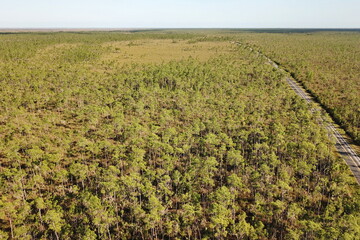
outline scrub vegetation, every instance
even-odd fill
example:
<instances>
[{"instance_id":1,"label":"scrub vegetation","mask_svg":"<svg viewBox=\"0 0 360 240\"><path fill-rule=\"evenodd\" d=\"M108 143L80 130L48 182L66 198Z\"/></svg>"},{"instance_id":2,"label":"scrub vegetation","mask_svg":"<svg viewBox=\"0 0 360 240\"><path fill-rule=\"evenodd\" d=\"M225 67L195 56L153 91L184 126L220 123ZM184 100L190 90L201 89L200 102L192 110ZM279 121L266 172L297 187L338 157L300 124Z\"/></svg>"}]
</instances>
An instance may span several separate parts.
<instances>
[{"instance_id":1,"label":"scrub vegetation","mask_svg":"<svg viewBox=\"0 0 360 240\"><path fill-rule=\"evenodd\" d=\"M360 190L345 163L336 155L333 141L329 140L327 132L318 125L316 114L312 114L308 105L291 91L284 79L284 74L266 63L265 59L243 47L230 43L245 37L244 33L187 32L160 31L125 33L41 33L0 35L0 239L264 239L357 239L360 235Z\"/></svg>"},{"instance_id":2,"label":"scrub vegetation","mask_svg":"<svg viewBox=\"0 0 360 240\"><path fill-rule=\"evenodd\" d=\"M250 34L245 37L247 42L253 44L271 58L276 61L289 71L294 77L302 82L306 89L312 93L318 100L345 129L353 138L358 143L360 143L360 36L360 32L322 32L324 33L282 34L269 34L265 33L255 34Z\"/></svg>"}]
</instances>

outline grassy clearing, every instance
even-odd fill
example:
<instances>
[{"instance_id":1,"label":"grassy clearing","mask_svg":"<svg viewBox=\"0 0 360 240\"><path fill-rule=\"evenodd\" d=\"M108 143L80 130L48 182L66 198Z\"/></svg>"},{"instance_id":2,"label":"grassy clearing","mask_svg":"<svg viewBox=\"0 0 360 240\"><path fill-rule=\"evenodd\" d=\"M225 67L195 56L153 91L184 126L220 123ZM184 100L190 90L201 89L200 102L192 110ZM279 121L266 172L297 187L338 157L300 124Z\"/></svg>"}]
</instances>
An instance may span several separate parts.
<instances>
[{"instance_id":1,"label":"grassy clearing","mask_svg":"<svg viewBox=\"0 0 360 240\"><path fill-rule=\"evenodd\" d=\"M113 61L117 64L136 63L164 63L172 61L184 60L188 58L193 58L201 61L205 61L219 54L229 54L231 50L229 42L200 42L194 43L184 40L152 40L146 41L136 40L138 41L108 42L101 45L109 52L102 55L101 60L108 61Z\"/></svg>"}]
</instances>

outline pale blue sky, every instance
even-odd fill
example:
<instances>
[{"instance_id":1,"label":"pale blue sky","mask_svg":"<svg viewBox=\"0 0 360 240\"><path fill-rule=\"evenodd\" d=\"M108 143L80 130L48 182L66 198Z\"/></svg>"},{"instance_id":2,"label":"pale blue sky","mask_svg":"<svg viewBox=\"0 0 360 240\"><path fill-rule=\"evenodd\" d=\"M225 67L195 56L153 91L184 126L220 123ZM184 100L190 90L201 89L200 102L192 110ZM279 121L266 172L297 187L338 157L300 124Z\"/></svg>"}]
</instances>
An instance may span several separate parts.
<instances>
[{"instance_id":1,"label":"pale blue sky","mask_svg":"<svg viewBox=\"0 0 360 240\"><path fill-rule=\"evenodd\" d=\"M83 28L87 27L108 28L184 28L195 27L255 28L360 28L360 0L166 0L154 0L148 1L142 0L11 0L0 0L0 28Z\"/></svg>"}]
</instances>

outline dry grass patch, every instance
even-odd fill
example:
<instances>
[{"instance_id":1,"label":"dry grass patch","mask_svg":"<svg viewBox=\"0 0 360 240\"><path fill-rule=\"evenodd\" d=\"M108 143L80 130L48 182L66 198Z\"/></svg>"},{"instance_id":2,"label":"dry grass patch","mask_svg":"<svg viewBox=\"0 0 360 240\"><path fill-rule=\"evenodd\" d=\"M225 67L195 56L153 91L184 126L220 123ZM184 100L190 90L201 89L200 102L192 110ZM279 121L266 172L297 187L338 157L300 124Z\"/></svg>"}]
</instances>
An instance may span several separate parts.
<instances>
[{"instance_id":1,"label":"dry grass patch","mask_svg":"<svg viewBox=\"0 0 360 240\"><path fill-rule=\"evenodd\" d=\"M119 64L132 63L159 63L185 59L190 57L195 58L201 61L205 61L214 56L220 54L225 54L231 52L231 44L227 42L203 42L189 43L188 41L160 40L147 40L145 41L135 41L113 42L109 42L102 45L108 49L108 52L102 56L101 60L108 61L114 61Z\"/></svg>"}]
</instances>

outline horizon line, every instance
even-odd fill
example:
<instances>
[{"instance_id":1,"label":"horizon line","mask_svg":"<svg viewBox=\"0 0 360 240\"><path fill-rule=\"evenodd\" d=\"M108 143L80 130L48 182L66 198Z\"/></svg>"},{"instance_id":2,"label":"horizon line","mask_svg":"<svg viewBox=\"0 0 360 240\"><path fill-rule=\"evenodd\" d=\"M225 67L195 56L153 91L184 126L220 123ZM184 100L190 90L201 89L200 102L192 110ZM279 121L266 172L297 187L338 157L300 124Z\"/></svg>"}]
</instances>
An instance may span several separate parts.
<instances>
[{"instance_id":1,"label":"horizon line","mask_svg":"<svg viewBox=\"0 0 360 240\"><path fill-rule=\"evenodd\" d=\"M54 32L63 31L122 31L145 30L329 30L333 31L340 30L345 30L360 31L360 26L359 28L347 27L335 28L337 27L303 27L305 28L299 27L237 27L178 27L118 27L120 28L114 27L14 27L0 27L0 32L22 31L32 31L30 32L39 31L56 31Z\"/></svg>"}]
</instances>

